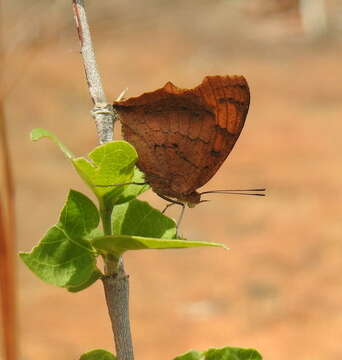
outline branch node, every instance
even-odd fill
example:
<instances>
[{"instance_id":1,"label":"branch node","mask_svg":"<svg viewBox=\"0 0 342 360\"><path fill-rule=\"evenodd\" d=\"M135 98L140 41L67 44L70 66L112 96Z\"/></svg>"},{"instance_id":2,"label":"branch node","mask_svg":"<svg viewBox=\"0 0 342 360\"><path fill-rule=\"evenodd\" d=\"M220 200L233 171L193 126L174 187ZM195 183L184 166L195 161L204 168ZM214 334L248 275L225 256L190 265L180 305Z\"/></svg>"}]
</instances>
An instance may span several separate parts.
<instances>
[{"instance_id":1,"label":"branch node","mask_svg":"<svg viewBox=\"0 0 342 360\"><path fill-rule=\"evenodd\" d=\"M113 141L113 130L115 121L118 119L118 114L114 110L112 104L101 103L97 103L91 111L91 114L95 121L100 144L103 144L109 141Z\"/></svg>"}]
</instances>

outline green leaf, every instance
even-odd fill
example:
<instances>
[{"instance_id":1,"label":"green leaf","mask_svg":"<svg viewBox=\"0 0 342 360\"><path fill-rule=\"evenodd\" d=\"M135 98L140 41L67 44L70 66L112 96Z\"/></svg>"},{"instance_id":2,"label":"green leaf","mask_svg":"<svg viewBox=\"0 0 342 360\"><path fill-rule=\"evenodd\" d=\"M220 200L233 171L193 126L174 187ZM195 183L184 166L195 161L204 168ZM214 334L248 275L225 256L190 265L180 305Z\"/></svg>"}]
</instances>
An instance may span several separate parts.
<instances>
[{"instance_id":1,"label":"green leaf","mask_svg":"<svg viewBox=\"0 0 342 360\"><path fill-rule=\"evenodd\" d=\"M188 352L183 354L178 356L179 357L174 358L174 360L202 360L203 358L203 353L195 350L191 350Z\"/></svg>"},{"instance_id":2,"label":"green leaf","mask_svg":"<svg viewBox=\"0 0 342 360\"><path fill-rule=\"evenodd\" d=\"M73 163L78 173L89 186L102 203L115 204L119 199L121 203L124 201L123 192L127 186L121 185L117 185L131 182L134 174L134 169L137 158L136 150L128 143L124 141L113 141L97 147L92 151L88 155L89 160L83 157L72 159ZM138 185L134 186L139 190Z\"/></svg>"},{"instance_id":3,"label":"green leaf","mask_svg":"<svg viewBox=\"0 0 342 360\"><path fill-rule=\"evenodd\" d=\"M235 347L226 347L222 348L216 348L218 349L213 348L203 352L199 352L194 350L192 350L173 359L176 360L262 360L261 356L256 350L252 349L246 349Z\"/></svg>"},{"instance_id":4,"label":"green leaf","mask_svg":"<svg viewBox=\"0 0 342 360\"><path fill-rule=\"evenodd\" d=\"M171 249L184 248L208 246L219 247L225 248L225 245L217 243L210 242L196 241L180 240L172 239L161 239L142 237L138 236L120 235L110 235L106 236L95 238L91 240L92 245L102 253L109 253L118 256L129 250L158 249Z\"/></svg>"},{"instance_id":5,"label":"green leaf","mask_svg":"<svg viewBox=\"0 0 342 360\"><path fill-rule=\"evenodd\" d=\"M146 202L134 200L115 206L112 215L113 235L102 236L91 239L92 245L100 252L107 254L111 254L117 257L122 255L126 251L131 250L185 248L207 246L226 247L222 244L209 242L195 241L190 241L182 239L175 239L176 235L176 225L174 221L153 208Z\"/></svg>"},{"instance_id":6,"label":"green leaf","mask_svg":"<svg viewBox=\"0 0 342 360\"><path fill-rule=\"evenodd\" d=\"M58 137L51 132L41 128L38 128L31 131L31 140L36 141L42 138L48 138L55 142L63 152L67 158L71 160L78 173L90 187L98 198L111 204L118 203L123 203L132 199L149 189L149 185L141 185L109 186L111 185L132 182L144 182L144 174L138 169L134 165L137 159L137 154L134 148L128 143L124 141L115 141L96 147L88 156L89 160L83 157L75 158L74 154L60 141Z\"/></svg>"},{"instance_id":7,"label":"green leaf","mask_svg":"<svg viewBox=\"0 0 342 360\"><path fill-rule=\"evenodd\" d=\"M99 223L99 215L98 211L96 207L90 199L81 193L73 190L70 190L68 198L66 203L62 211L60 218L60 223L67 235L71 238L77 239L88 235L95 229L96 229Z\"/></svg>"},{"instance_id":8,"label":"green leaf","mask_svg":"<svg viewBox=\"0 0 342 360\"><path fill-rule=\"evenodd\" d=\"M67 289L69 292L73 292L73 293L81 291L89 287L104 275L97 269L91 274L91 275L89 279L83 283L77 286L71 286L67 287Z\"/></svg>"},{"instance_id":9,"label":"green leaf","mask_svg":"<svg viewBox=\"0 0 342 360\"><path fill-rule=\"evenodd\" d=\"M131 200L131 201L114 207L112 215L113 234L119 234L141 236L151 238L159 238L172 239L176 237L176 225L174 221L168 217L164 215L158 210L153 208L146 202L138 200Z\"/></svg>"},{"instance_id":10,"label":"green leaf","mask_svg":"<svg viewBox=\"0 0 342 360\"><path fill-rule=\"evenodd\" d=\"M98 225L99 221L99 214L94 204L84 195L71 189L66 203L62 211L58 224L52 227L46 234L38 245L34 247L30 253L21 253L20 256L24 262L39 278L48 283L61 287L65 287L70 289L84 286L93 282L95 273L99 272L96 266L96 253L89 241L90 235Z\"/></svg>"},{"instance_id":11,"label":"green leaf","mask_svg":"<svg viewBox=\"0 0 342 360\"><path fill-rule=\"evenodd\" d=\"M116 360L116 357L111 353L105 350L101 349L96 349L83 354L80 358L80 360Z\"/></svg>"},{"instance_id":12,"label":"green leaf","mask_svg":"<svg viewBox=\"0 0 342 360\"><path fill-rule=\"evenodd\" d=\"M32 129L30 136L32 141L36 141L42 138L47 138L51 139L54 143L58 145L67 158L72 159L74 156L72 152L61 142L57 136L53 134L53 133L41 128L37 128L33 130Z\"/></svg>"},{"instance_id":13,"label":"green leaf","mask_svg":"<svg viewBox=\"0 0 342 360\"><path fill-rule=\"evenodd\" d=\"M256 350L252 349L246 349L235 347L223 347L225 348L214 349L216 348L208 349L208 350L204 352L204 360L262 360L261 356Z\"/></svg>"}]
</instances>

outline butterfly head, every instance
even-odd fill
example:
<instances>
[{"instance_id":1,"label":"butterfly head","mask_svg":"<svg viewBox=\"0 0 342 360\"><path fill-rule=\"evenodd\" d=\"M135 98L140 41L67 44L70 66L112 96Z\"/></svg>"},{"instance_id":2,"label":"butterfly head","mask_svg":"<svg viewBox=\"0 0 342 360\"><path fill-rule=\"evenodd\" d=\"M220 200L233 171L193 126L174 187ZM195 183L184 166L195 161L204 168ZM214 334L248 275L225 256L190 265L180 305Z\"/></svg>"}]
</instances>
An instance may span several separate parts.
<instances>
[{"instance_id":1,"label":"butterfly head","mask_svg":"<svg viewBox=\"0 0 342 360\"><path fill-rule=\"evenodd\" d=\"M195 191L191 193L183 196L182 197L181 201L185 202L189 208L193 208L198 204L201 202L201 194L199 194L199 193Z\"/></svg>"}]
</instances>

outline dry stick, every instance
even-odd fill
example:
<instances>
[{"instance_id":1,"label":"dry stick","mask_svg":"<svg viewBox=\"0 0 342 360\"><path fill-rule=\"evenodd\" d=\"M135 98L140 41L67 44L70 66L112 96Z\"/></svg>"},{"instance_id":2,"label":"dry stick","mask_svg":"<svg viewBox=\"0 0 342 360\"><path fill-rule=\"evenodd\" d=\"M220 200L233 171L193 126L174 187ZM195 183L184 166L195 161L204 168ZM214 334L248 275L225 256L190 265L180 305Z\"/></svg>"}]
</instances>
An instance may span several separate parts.
<instances>
[{"instance_id":1,"label":"dry stick","mask_svg":"<svg viewBox=\"0 0 342 360\"><path fill-rule=\"evenodd\" d=\"M9 157L8 145L7 143L4 114L1 101L0 102L0 149L1 157L0 162L1 174L3 174L3 183L0 192L0 276L1 312L3 323L3 329L4 351L6 360L17 360L17 338L16 305L16 293L15 238L15 228L14 189Z\"/></svg>"},{"instance_id":2,"label":"dry stick","mask_svg":"<svg viewBox=\"0 0 342 360\"><path fill-rule=\"evenodd\" d=\"M94 107L92 114L95 120L100 144L113 140L113 126L114 122L118 117L114 112L113 107L107 103L100 77L97 67L88 24L83 0L73 0L73 9L79 38L81 45L81 52L90 95L94 103ZM133 360L134 358L129 319L129 286L128 275L125 274L122 261L120 263L119 273L115 268L108 258L105 267L105 275L102 280L103 282L107 305L112 325L116 351L117 360Z\"/></svg>"},{"instance_id":3,"label":"dry stick","mask_svg":"<svg viewBox=\"0 0 342 360\"><path fill-rule=\"evenodd\" d=\"M2 174L0 193L0 293L1 297L0 301L3 326L4 356L5 360L17 360L18 356L17 339L17 323L16 300L16 274L15 217L14 190L14 185L10 160L5 120L5 114L3 106L3 102L4 94L2 90L3 82L3 61L4 51L2 39L3 28L0 24L0 121L0 174ZM2 18L2 4L0 0L0 21Z\"/></svg>"}]
</instances>

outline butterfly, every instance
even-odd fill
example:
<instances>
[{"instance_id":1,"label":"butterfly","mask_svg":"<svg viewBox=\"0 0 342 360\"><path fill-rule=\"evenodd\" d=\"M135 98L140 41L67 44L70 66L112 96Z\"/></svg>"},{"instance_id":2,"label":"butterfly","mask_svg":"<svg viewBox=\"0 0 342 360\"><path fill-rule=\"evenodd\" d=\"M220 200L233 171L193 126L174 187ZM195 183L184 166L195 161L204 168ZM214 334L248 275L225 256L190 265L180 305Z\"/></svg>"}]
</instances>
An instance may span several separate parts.
<instances>
[{"instance_id":1,"label":"butterfly","mask_svg":"<svg viewBox=\"0 0 342 360\"><path fill-rule=\"evenodd\" d=\"M243 194L247 190L261 191L265 189L233 190L227 190L209 191L200 193L196 190L204 185L213 177L232 150L243 128L250 104L250 94L247 80L242 76L206 76L201 84L192 89L182 89L169 82L163 87L155 91L145 93L140 96L112 103L118 113L122 124L123 137L137 149L138 157L137 167L144 172L146 181L156 194L169 201L182 204L187 204L192 207L201 202L201 195L213 192L231 193L235 192Z\"/></svg>"}]
</instances>

